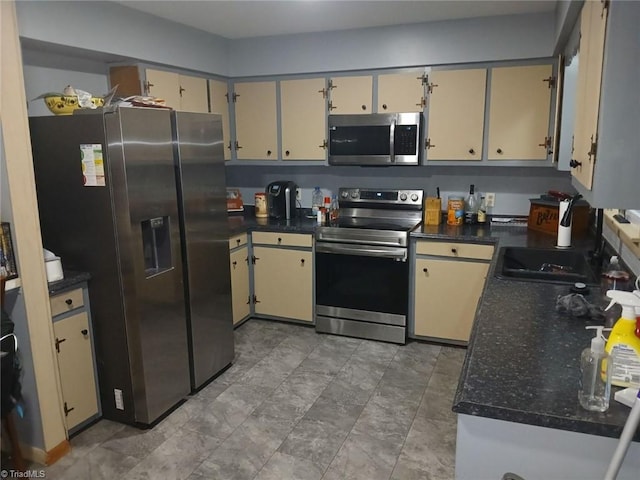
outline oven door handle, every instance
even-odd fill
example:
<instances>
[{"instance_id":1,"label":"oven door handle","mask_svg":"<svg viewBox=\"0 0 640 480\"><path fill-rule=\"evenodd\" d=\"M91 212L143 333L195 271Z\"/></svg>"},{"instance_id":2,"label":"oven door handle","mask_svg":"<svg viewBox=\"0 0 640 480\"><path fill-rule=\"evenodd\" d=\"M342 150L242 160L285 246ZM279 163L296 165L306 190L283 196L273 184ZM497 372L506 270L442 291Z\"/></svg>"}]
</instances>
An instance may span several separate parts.
<instances>
[{"instance_id":1,"label":"oven door handle","mask_svg":"<svg viewBox=\"0 0 640 480\"><path fill-rule=\"evenodd\" d=\"M407 259L407 249L405 248L386 247L380 246L379 247L373 246L349 244L331 243L316 243L316 252L323 253L374 257L383 258L387 258L405 262Z\"/></svg>"}]
</instances>

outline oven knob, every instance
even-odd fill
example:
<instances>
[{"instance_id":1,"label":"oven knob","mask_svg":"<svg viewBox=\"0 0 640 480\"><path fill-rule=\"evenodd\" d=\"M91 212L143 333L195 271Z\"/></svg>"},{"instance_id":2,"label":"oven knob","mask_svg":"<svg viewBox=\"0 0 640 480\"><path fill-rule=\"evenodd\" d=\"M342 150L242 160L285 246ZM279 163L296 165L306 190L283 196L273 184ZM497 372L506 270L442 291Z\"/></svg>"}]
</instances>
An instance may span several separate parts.
<instances>
[{"instance_id":1,"label":"oven knob","mask_svg":"<svg viewBox=\"0 0 640 480\"><path fill-rule=\"evenodd\" d=\"M358 198L359 194L360 193L356 190L355 190L351 192L351 198L356 199Z\"/></svg>"},{"instance_id":2,"label":"oven knob","mask_svg":"<svg viewBox=\"0 0 640 480\"><path fill-rule=\"evenodd\" d=\"M411 195L411 199L413 202L417 202L419 197L418 198L418 194L415 193Z\"/></svg>"},{"instance_id":3,"label":"oven knob","mask_svg":"<svg viewBox=\"0 0 640 480\"><path fill-rule=\"evenodd\" d=\"M400 195L400 199L401 201L405 201L407 200L407 196L406 193L401 193Z\"/></svg>"},{"instance_id":4,"label":"oven knob","mask_svg":"<svg viewBox=\"0 0 640 480\"><path fill-rule=\"evenodd\" d=\"M349 192L347 191L342 191L341 193L341 197L345 199L349 197Z\"/></svg>"}]
</instances>

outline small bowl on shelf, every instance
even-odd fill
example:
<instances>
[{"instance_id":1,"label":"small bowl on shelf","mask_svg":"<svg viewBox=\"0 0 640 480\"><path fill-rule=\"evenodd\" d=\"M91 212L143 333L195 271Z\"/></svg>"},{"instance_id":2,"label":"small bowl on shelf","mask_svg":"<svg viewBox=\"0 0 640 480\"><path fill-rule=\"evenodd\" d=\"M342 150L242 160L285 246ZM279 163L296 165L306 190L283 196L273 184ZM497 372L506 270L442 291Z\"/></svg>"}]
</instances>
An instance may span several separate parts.
<instances>
[{"instance_id":1,"label":"small bowl on shelf","mask_svg":"<svg viewBox=\"0 0 640 480\"><path fill-rule=\"evenodd\" d=\"M79 100L77 95L50 95L44 97L44 101L50 111L56 115L70 115L77 109L82 108L79 104ZM104 99L101 97L92 97L91 100L92 104L96 107L100 107L104 105Z\"/></svg>"}]
</instances>

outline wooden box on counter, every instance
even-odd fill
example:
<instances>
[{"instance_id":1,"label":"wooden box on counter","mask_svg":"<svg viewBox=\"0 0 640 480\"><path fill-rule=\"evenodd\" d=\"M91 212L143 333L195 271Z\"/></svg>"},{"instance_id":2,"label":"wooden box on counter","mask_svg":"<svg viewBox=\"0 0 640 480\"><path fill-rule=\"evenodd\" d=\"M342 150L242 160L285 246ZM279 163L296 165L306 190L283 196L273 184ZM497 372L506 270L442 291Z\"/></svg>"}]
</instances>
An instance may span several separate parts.
<instances>
[{"instance_id":1,"label":"wooden box on counter","mask_svg":"<svg viewBox=\"0 0 640 480\"><path fill-rule=\"evenodd\" d=\"M553 235L557 235L559 219L559 201L542 199L530 199L531 205L528 220L528 229L537 231ZM579 237L586 235L589 227L590 207L588 203L584 201L578 201L573 205L572 235Z\"/></svg>"}]
</instances>

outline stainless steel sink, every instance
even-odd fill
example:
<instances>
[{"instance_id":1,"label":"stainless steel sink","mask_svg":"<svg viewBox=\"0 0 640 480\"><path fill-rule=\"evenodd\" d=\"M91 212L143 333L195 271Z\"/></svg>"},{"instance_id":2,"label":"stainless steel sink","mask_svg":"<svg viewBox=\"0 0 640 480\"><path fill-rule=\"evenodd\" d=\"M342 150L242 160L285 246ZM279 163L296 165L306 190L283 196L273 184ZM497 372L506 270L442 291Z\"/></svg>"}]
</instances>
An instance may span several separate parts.
<instances>
[{"instance_id":1,"label":"stainless steel sink","mask_svg":"<svg viewBox=\"0 0 640 480\"><path fill-rule=\"evenodd\" d=\"M499 278L507 278L530 281L556 283L569 283L582 282L586 284L598 284L598 279L591 267L587 258L583 253L573 250L569 250L522 247L501 247L495 272Z\"/></svg>"}]
</instances>

